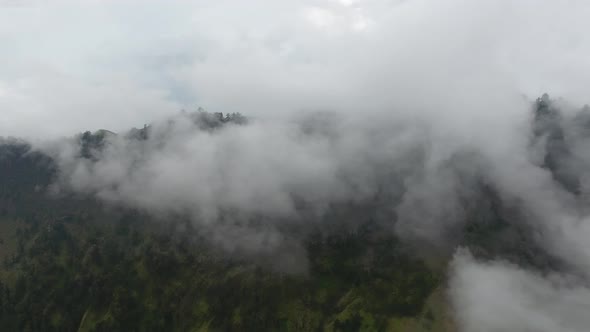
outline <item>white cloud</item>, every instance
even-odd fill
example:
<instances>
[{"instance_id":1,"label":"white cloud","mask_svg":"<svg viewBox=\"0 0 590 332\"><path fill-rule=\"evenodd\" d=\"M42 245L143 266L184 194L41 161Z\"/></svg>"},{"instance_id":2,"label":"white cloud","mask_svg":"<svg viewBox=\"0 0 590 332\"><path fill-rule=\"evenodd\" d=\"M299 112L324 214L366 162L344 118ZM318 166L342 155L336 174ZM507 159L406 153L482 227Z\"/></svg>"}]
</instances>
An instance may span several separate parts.
<instances>
[{"instance_id":1,"label":"white cloud","mask_svg":"<svg viewBox=\"0 0 590 332\"><path fill-rule=\"evenodd\" d=\"M524 332L528 331L549 332L559 331L566 332L586 332L590 323L590 317L587 313L590 309L590 289L582 283L570 276L555 274L545 275L525 270L517 266L502 262L485 263L476 261L466 253L460 253L455 257L451 285L451 293L462 331L477 332Z\"/></svg>"},{"instance_id":2,"label":"white cloud","mask_svg":"<svg viewBox=\"0 0 590 332\"><path fill-rule=\"evenodd\" d=\"M65 119L70 107L80 107L86 121L64 120L51 134L72 132L89 125L98 112L84 107L74 87L109 87L95 91L96 99L111 100L127 110L126 122L116 121L104 122L104 126L129 126L150 120L156 114L167 114L174 108L204 106L211 109L251 112L277 113L279 108L294 111L305 109L378 109L407 108L407 103L430 107L426 101L436 99L461 103L465 96L493 94L499 86L507 93L536 95L548 90L580 102L588 95L589 62L584 56L590 49L585 23L590 6L581 1L556 2L510 1L434 1L430 0L394 1L378 0L354 1L251 1L247 3L227 0L214 2L202 1L141 2L131 1L87 1L27 2L17 6L5 6L0 14L0 70L2 85L24 97L20 102L2 97L4 123L0 129L5 134L34 134L42 131L38 123L25 115L25 107L38 107L38 114ZM143 113L144 105L136 99L123 100L115 95L131 86L135 90L130 94L155 96L154 105L168 105L165 110ZM39 90L51 91L55 99L72 101L55 104L43 102ZM34 80L43 86L25 91L15 87L21 80ZM121 112L103 109L113 119ZM49 75L55 75L62 83L56 85ZM126 87L117 88L121 76ZM42 67L42 82L37 78Z\"/></svg>"},{"instance_id":3,"label":"white cloud","mask_svg":"<svg viewBox=\"0 0 590 332\"><path fill-rule=\"evenodd\" d=\"M320 28L328 28L336 24L337 18L335 14L331 11L327 9L319 7L312 7L307 9L305 15L308 20L314 25Z\"/></svg>"}]
</instances>

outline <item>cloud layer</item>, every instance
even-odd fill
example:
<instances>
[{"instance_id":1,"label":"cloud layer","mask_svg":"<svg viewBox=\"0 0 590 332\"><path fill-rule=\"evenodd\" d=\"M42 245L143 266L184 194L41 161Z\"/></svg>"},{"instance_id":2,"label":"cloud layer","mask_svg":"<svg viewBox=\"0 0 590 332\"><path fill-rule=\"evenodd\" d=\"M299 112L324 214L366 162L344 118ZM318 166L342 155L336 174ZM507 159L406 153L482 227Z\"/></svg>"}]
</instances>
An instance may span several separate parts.
<instances>
[{"instance_id":1,"label":"cloud layer","mask_svg":"<svg viewBox=\"0 0 590 332\"><path fill-rule=\"evenodd\" d=\"M26 135L36 137L66 135L83 127L91 129L108 128L119 130L168 115L182 108L192 109L198 105L217 111L268 114L305 110L327 110L355 112L380 111L418 113L428 109L438 113L461 112L467 117L480 117L487 112L472 110L482 97L490 100L490 109L507 108L500 100L525 94L532 98L547 90L580 103L586 94L588 38L582 31L589 10L584 1L568 1L567 5L529 1L404 1L382 0L347 1L313 0L269 3L265 1L168 2L146 1L60 1L49 3L38 1L2 1L1 24L0 105L3 115L0 125L3 135Z\"/></svg>"}]
</instances>

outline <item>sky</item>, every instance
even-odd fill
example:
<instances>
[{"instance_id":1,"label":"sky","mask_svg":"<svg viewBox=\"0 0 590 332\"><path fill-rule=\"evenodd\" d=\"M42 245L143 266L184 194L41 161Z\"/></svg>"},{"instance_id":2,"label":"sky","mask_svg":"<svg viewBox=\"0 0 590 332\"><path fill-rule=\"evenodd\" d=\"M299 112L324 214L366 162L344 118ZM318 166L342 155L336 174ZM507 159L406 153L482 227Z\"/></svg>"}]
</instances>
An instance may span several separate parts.
<instances>
[{"instance_id":1,"label":"sky","mask_svg":"<svg viewBox=\"0 0 590 332\"><path fill-rule=\"evenodd\" d=\"M78 1L0 0L0 136L52 137L103 128L119 131L153 121L183 109L192 110L202 107L210 111L239 112L251 115L280 116L286 113L321 110L364 113L377 112L404 112L415 114L431 108L442 98L452 110L467 97L485 98L486 94L519 95L534 98L546 91L579 104L587 103L590 71L590 38L587 33L590 4L579 0L547 1L518 0L514 1L418 0L185 1L83 0Z\"/></svg>"}]
</instances>

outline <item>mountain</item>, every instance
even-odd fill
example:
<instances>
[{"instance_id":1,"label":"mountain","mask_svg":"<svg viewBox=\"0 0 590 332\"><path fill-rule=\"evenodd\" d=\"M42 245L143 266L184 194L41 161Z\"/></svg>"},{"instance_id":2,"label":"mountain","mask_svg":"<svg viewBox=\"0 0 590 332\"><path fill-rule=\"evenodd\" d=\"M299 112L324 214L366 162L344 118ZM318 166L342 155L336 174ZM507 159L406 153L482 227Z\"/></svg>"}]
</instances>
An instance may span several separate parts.
<instances>
[{"instance_id":1,"label":"mountain","mask_svg":"<svg viewBox=\"0 0 590 332\"><path fill-rule=\"evenodd\" d=\"M319 197L311 199L295 189L292 193L296 214L266 213L223 203L212 217L186 208L160 210L158 201L143 202L140 191L128 193L121 183L108 182L99 186L66 181L78 173L101 170L94 167L124 148L134 153L129 170L139 169L143 160L154 157L145 150L171 151L161 147L182 136L173 136L178 130L203 132L238 131L256 124L239 114L184 113L160 126L146 126L119 135L107 130L79 134L66 142L76 163L71 174L54 146L45 149L17 139L2 139L0 149L0 331L457 331L452 308L447 296L448 266L456 247L469 248L473 255L484 260L499 257L543 272L564 268L564 262L544 249L523 221L526 217L519 205L504 200L495 183L480 175L472 176L473 170L483 166L481 156L469 151L456 154L443 164L445 175L469 180L469 190L457 193L461 208L460 221L444 229L440 243L390 230L392 221L397 228L402 209L390 207L403 205L404 179L386 167L374 172L379 189L363 196L327 202L318 208ZM533 104L531 146L544 145L538 165L547 170L558 184L574 195L582 195L579 169L585 164L573 151L569 138L588 136L590 112L583 108L571 122L562 116L557 103L544 96ZM334 140L329 127L338 120L323 116L302 124L302 139L324 135ZM122 204L121 192L130 195L129 204ZM177 125L188 119L190 126ZM206 136L198 136L207 147ZM269 243L263 250L258 244Z\"/></svg>"}]
</instances>

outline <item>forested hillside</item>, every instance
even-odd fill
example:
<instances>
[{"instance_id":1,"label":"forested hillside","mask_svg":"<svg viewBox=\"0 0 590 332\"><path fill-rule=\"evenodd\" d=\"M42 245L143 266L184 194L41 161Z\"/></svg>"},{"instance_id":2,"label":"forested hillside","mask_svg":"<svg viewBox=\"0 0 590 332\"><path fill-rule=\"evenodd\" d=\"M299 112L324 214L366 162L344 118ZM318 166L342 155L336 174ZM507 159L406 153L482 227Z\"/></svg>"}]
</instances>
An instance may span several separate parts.
<instances>
[{"instance_id":1,"label":"forested hillside","mask_svg":"<svg viewBox=\"0 0 590 332\"><path fill-rule=\"evenodd\" d=\"M524 224L514 221L525 218L518 206L502 199L495 185L484 178L477 178L471 191L462 194L462 221L449 230L444 244L430 243L423 239L408 241L393 230L399 213L390 207L400 203L401 195L387 187L367 198L331 203L317 215L304 198L297 198L297 220L279 223L280 234L300 240L306 260L296 271L290 268L299 258L287 248L271 252L250 252L230 251L220 247L210 231L181 210L163 214L102 199L93 192L55 189L62 171L52 155L17 139L3 139L0 143L0 331L456 331L451 305L447 298L447 264L458 246L468 247L479 259L501 258L542 271L559 268L563 263L542 249ZM535 102L532 115L531 145L544 143L547 148L539 160L540 166L550 171L556 182L575 195L580 193L579 163L567 144L571 132L581 137L587 134L590 110L582 109L572 123L565 120L554 102L544 95ZM150 125L121 134L105 131L82 133L73 139L77 157L87 163L99 162L112 137L123 137L130 144L168 139L166 131L154 131ZM198 112L185 114L201 131L230 130L236 126L249 126L251 122L241 115ZM214 217L231 226L244 222L252 229L262 228L270 217L253 212L246 221L231 217L237 210L227 209ZM471 153L456 154L447 164L452 173L463 177L465 160L471 160ZM380 183L390 186L403 185L396 175L385 174ZM308 135L318 135L319 122L305 122L304 128Z\"/></svg>"}]
</instances>

